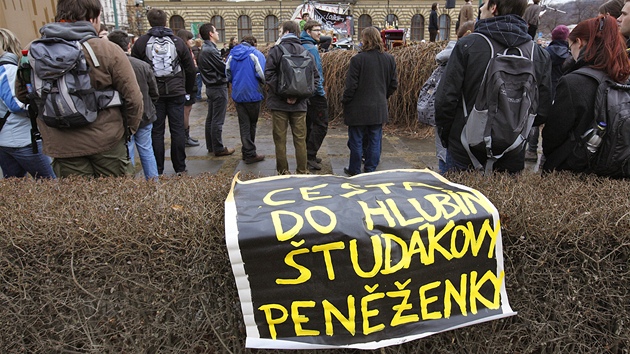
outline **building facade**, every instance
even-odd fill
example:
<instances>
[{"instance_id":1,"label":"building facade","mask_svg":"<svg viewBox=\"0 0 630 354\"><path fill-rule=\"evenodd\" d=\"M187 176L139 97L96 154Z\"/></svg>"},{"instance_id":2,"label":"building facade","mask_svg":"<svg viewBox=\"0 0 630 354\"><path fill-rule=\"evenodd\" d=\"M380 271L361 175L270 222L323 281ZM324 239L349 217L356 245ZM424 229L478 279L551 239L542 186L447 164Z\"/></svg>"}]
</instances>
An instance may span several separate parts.
<instances>
[{"instance_id":1,"label":"building facade","mask_svg":"<svg viewBox=\"0 0 630 354\"><path fill-rule=\"evenodd\" d=\"M303 5L303 1L270 0L258 1L205 1L191 0L171 1L135 0L100 0L103 6L101 21L110 30L117 27L135 35L144 34L150 27L146 19L146 11L151 8L162 8L168 15L169 26L176 31L182 28L190 30L196 35L198 26L203 23L210 22L219 30L222 42L228 42L233 36L238 42L245 35L250 34L255 36L262 45L276 41L279 35L278 28L281 22L290 19L298 6ZM428 40L428 20L433 0L405 1L354 0L350 5L354 21L354 39L359 40L358 35L362 29L371 25L385 28L386 23L397 24L398 28L407 30L407 40L412 41ZM14 0L4 1L0 15L0 27L7 28L14 32L18 37L25 44L39 37L39 28L45 24L54 21L56 6L56 0ZM455 23L460 7L464 0L460 0L461 4L456 4L456 8L444 9L441 1L439 10L440 39L455 39ZM335 1L321 1L328 4Z\"/></svg>"},{"instance_id":2,"label":"building facade","mask_svg":"<svg viewBox=\"0 0 630 354\"><path fill-rule=\"evenodd\" d=\"M108 30L119 29L127 31L129 28L129 14L128 7L134 7L135 3L134 1L129 2L129 0L100 0L102 7L101 20L101 24L105 26Z\"/></svg>"},{"instance_id":3,"label":"building facade","mask_svg":"<svg viewBox=\"0 0 630 354\"><path fill-rule=\"evenodd\" d=\"M238 42L245 35L254 35L260 44L275 42L278 38L278 27L282 22L290 19L298 6L302 5L304 1L215 1L205 2L193 0L173 1L162 1L144 0L144 10L158 7L167 13L169 26L176 31L182 28L188 29L196 35L197 26L210 21L219 31L222 43L228 42L233 36ZM397 24L397 28L406 30L407 41L420 41L429 39L427 25L433 1L422 0L415 2L390 0L386 3L375 0L359 0L350 6L354 21L354 32L353 39L358 40L358 35L362 29L372 25L385 29L386 23ZM444 9L441 1L439 11L440 39L455 39L455 23L462 1L456 8ZM150 28L145 17L143 25L145 30ZM143 34L139 30L133 34ZM329 4L331 1L321 1Z\"/></svg>"}]
</instances>

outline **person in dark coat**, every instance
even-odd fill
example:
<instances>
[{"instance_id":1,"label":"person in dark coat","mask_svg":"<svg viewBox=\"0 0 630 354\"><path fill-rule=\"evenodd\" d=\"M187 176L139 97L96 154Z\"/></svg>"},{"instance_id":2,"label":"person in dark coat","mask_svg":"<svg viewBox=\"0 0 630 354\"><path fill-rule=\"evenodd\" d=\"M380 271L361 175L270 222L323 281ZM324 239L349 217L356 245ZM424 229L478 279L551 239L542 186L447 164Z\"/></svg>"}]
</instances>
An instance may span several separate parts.
<instances>
[{"instance_id":1,"label":"person in dark coat","mask_svg":"<svg viewBox=\"0 0 630 354\"><path fill-rule=\"evenodd\" d=\"M219 31L210 23L204 23L199 29L201 37L204 41L199 57L198 66L203 81L206 86L206 91L208 106L208 111L205 126L205 136L208 153L213 153L216 157L232 155L236 149L229 148L223 144L222 135L228 100L228 82L225 71L226 68L225 63L222 59L216 45L219 39Z\"/></svg>"},{"instance_id":2,"label":"person in dark coat","mask_svg":"<svg viewBox=\"0 0 630 354\"><path fill-rule=\"evenodd\" d=\"M464 113L462 95L467 100L468 115L473 108L491 53L489 46L484 37L472 34L459 40L454 48L436 92L435 104L436 110L436 125L439 129L441 141L448 150L449 170L466 170L472 168L472 162L461 141L462 131L466 121ZM527 25L521 16L527 5L527 0L488 0L482 7L481 19L475 25L475 33L480 33L506 47L518 46L532 41L527 31ZM543 124L551 106L551 65L548 53L539 46L534 45L534 64L539 96L538 108L534 126ZM494 163L494 170L516 172L523 170L525 147L510 152ZM474 154L481 164L485 164L487 157L482 154Z\"/></svg>"},{"instance_id":3,"label":"person in dark coat","mask_svg":"<svg viewBox=\"0 0 630 354\"><path fill-rule=\"evenodd\" d=\"M308 174L307 163L306 133L307 135L306 123L307 99L302 99L290 97L282 97L277 94L278 76L283 50L278 46L283 46L290 54L299 54L305 50L297 36L299 29L298 24L293 21L285 21L282 25L282 36L278 44L269 50L265 67L265 80L268 86L267 108L272 112L272 126L276 158L276 167L278 174L290 173L286 153L286 141L287 127L291 126L296 157L296 174ZM320 77L313 57L311 69L315 77L315 85L317 87Z\"/></svg>"},{"instance_id":4,"label":"person in dark coat","mask_svg":"<svg viewBox=\"0 0 630 354\"><path fill-rule=\"evenodd\" d=\"M551 78L551 88L552 100L555 95L555 89L561 76L564 74L566 61L570 56L569 48L567 40L566 40L569 33L569 28L563 25L558 25L552 32L552 42L545 49L550 55L552 65ZM538 146L540 130L538 126L534 126L531 131L528 140L528 147L525 156L526 161L538 161Z\"/></svg>"},{"instance_id":5,"label":"person in dark coat","mask_svg":"<svg viewBox=\"0 0 630 354\"><path fill-rule=\"evenodd\" d=\"M152 142L158 168L158 174L162 174L164 169L165 153L165 131L167 117L171 138L171 148L170 155L174 170L177 174L186 173L186 154L185 150L186 136L184 124L184 106L186 99L186 95L194 95L196 90L195 85L196 72L191 54L185 42L175 35L171 29L166 27L167 15L162 9L151 8L147 13L147 18L151 28L147 33L139 37L134 44L130 55L148 63L153 66L153 62L147 55L147 46L152 36L159 37L170 37L176 47L178 64L174 69L173 75L160 77L156 77L158 85L160 96L155 105L157 118L153 125L152 136Z\"/></svg>"},{"instance_id":6,"label":"person in dark coat","mask_svg":"<svg viewBox=\"0 0 630 354\"><path fill-rule=\"evenodd\" d=\"M361 159L365 158L364 172L373 172L379 164L381 149L382 127L388 120L388 105L387 100L394 92L398 85L395 60L391 54L384 52L383 44L378 30L373 27L367 27L361 32L362 51L351 59L347 75L342 99L344 116L344 122L348 127L348 146L350 150L350 156L349 167L343 170L350 176L361 173ZM363 147L364 137L368 148ZM365 149L365 156L361 155Z\"/></svg>"},{"instance_id":7,"label":"person in dark coat","mask_svg":"<svg viewBox=\"0 0 630 354\"><path fill-rule=\"evenodd\" d=\"M537 39L537 32L540 21L540 13L542 9L539 4L541 0L533 0L533 3L528 6L522 17L527 22L528 26L528 33L532 39Z\"/></svg>"},{"instance_id":8,"label":"person in dark coat","mask_svg":"<svg viewBox=\"0 0 630 354\"><path fill-rule=\"evenodd\" d=\"M560 170L568 170L576 172L589 172L587 152L581 138L594 124L594 107L597 97L598 81L593 78L577 73L577 69L587 67L604 72L613 80L619 83L625 83L630 76L630 63L625 52L626 46L616 24L615 19L608 15L601 16L580 22L568 36L571 54L576 61L570 72L561 77L557 86L555 99L549 117L543 130L543 149L546 160L543 167L543 171Z\"/></svg>"},{"instance_id":9,"label":"person in dark coat","mask_svg":"<svg viewBox=\"0 0 630 354\"><path fill-rule=\"evenodd\" d=\"M430 15L428 28L430 37L430 42L435 42L437 36L439 32L439 27L437 11L438 9L438 3L433 3L432 6Z\"/></svg>"}]
</instances>

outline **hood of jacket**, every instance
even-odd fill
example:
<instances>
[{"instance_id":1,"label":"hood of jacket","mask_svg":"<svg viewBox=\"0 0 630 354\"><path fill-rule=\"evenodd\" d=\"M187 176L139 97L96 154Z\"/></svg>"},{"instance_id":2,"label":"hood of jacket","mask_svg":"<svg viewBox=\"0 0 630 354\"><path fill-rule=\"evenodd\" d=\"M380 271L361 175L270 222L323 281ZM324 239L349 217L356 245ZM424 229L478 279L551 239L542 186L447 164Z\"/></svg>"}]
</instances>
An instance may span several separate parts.
<instances>
[{"instance_id":1,"label":"hood of jacket","mask_svg":"<svg viewBox=\"0 0 630 354\"><path fill-rule=\"evenodd\" d=\"M155 26L148 30L147 33L152 36L159 37L171 36L174 35L172 29L166 27L160 26Z\"/></svg>"},{"instance_id":2,"label":"hood of jacket","mask_svg":"<svg viewBox=\"0 0 630 354\"><path fill-rule=\"evenodd\" d=\"M570 54L568 43L567 41L554 40L550 44L546 49L549 53L552 61L552 65L561 65Z\"/></svg>"},{"instance_id":3,"label":"hood of jacket","mask_svg":"<svg viewBox=\"0 0 630 354\"><path fill-rule=\"evenodd\" d=\"M456 40L452 40L450 41L449 41L446 47L436 55L435 59L438 65L446 64L447 63L454 48L456 44Z\"/></svg>"},{"instance_id":4,"label":"hood of jacket","mask_svg":"<svg viewBox=\"0 0 630 354\"><path fill-rule=\"evenodd\" d=\"M234 60L241 61L248 59L250 54L254 53L255 49L255 48L248 43L244 42L232 48L230 52L230 54Z\"/></svg>"},{"instance_id":5,"label":"hood of jacket","mask_svg":"<svg viewBox=\"0 0 630 354\"><path fill-rule=\"evenodd\" d=\"M527 32L528 26L521 16L513 15L503 15L477 21L475 28L475 32L483 34L500 44L506 47L515 47L532 40L532 39Z\"/></svg>"},{"instance_id":6,"label":"hood of jacket","mask_svg":"<svg viewBox=\"0 0 630 354\"><path fill-rule=\"evenodd\" d=\"M97 33L92 23L85 21L79 21L75 22L56 22L47 24L40 28L40 32L44 38L61 38L67 40L80 40L90 36L96 37Z\"/></svg>"},{"instance_id":7,"label":"hood of jacket","mask_svg":"<svg viewBox=\"0 0 630 354\"><path fill-rule=\"evenodd\" d=\"M11 63L15 65L18 65L18 57L14 53L8 52L4 52L4 53L0 55L0 58L4 61L10 62Z\"/></svg>"},{"instance_id":8,"label":"hood of jacket","mask_svg":"<svg viewBox=\"0 0 630 354\"><path fill-rule=\"evenodd\" d=\"M281 37L280 42L281 43L294 43L301 44L300 40L298 38L295 34L289 33Z\"/></svg>"},{"instance_id":9,"label":"hood of jacket","mask_svg":"<svg viewBox=\"0 0 630 354\"><path fill-rule=\"evenodd\" d=\"M300 40L303 44L306 43L312 43L313 45L317 45L317 41L309 35L306 31L302 31L300 35Z\"/></svg>"}]
</instances>

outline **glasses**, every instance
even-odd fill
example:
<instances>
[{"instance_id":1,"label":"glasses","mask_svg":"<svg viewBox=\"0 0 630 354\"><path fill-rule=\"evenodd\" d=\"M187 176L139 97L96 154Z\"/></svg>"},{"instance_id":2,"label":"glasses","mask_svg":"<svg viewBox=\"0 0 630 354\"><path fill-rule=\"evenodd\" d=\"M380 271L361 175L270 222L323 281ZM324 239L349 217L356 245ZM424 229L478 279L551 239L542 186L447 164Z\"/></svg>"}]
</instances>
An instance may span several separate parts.
<instances>
[{"instance_id":1,"label":"glasses","mask_svg":"<svg viewBox=\"0 0 630 354\"><path fill-rule=\"evenodd\" d=\"M320 32L323 30L319 29L312 29L309 31L314 32Z\"/></svg>"}]
</instances>

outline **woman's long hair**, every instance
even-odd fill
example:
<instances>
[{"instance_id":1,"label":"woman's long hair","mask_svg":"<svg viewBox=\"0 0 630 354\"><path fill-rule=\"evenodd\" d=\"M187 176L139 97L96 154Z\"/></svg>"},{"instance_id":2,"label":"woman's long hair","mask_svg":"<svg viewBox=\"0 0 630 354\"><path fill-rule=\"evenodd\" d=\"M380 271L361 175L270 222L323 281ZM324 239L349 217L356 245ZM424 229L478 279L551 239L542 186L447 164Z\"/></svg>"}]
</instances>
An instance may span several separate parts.
<instances>
[{"instance_id":1,"label":"woman's long hair","mask_svg":"<svg viewBox=\"0 0 630 354\"><path fill-rule=\"evenodd\" d=\"M6 52L13 53L20 59L22 55L21 52L21 44L18 38L9 30L4 28L0 28L0 55L2 55Z\"/></svg>"},{"instance_id":2,"label":"woman's long hair","mask_svg":"<svg viewBox=\"0 0 630 354\"><path fill-rule=\"evenodd\" d=\"M575 42L578 38L586 43L581 52L582 59L586 62L590 64L592 68L606 72L613 80L624 84L630 76L630 63L626 49L626 45L624 39L619 30L616 19L608 15L599 15L598 17L586 20L579 23L571 32L568 37L571 42Z\"/></svg>"},{"instance_id":3,"label":"woman's long hair","mask_svg":"<svg viewBox=\"0 0 630 354\"><path fill-rule=\"evenodd\" d=\"M362 51L376 50L382 53L384 50L383 42L379 32L375 27L371 26L364 29L361 33Z\"/></svg>"}]
</instances>

